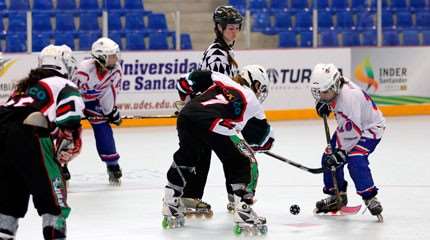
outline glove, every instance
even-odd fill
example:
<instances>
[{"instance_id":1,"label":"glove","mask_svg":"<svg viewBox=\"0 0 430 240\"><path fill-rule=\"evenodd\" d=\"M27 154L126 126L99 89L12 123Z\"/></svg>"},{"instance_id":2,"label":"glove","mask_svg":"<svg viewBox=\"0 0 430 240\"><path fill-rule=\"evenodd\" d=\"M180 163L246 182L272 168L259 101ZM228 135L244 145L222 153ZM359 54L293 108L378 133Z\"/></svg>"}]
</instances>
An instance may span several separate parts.
<instances>
[{"instance_id":1,"label":"glove","mask_svg":"<svg viewBox=\"0 0 430 240\"><path fill-rule=\"evenodd\" d=\"M82 144L81 135L81 127L72 130L70 129L59 129L56 135L56 157L59 162L63 165L70 161L80 153L81 148Z\"/></svg>"},{"instance_id":2,"label":"glove","mask_svg":"<svg viewBox=\"0 0 430 240\"><path fill-rule=\"evenodd\" d=\"M317 102L316 106L316 110L319 116L322 117L326 116L328 117L330 115L331 111L329 105L326 103L321 102Z\"/></svg>"},{"instance_id":3,"label":"glove","mask_svg":"<svg viewBox=\"0 0 430 240\"><path fill-rule=\"evenodd\" d=\"M183 101L185 101L186 97L191 95L193 93L193 89L192 88L193 82L189 80L185 77L181 77L177 82L176 87L178 91L180 98Z\"/></svg>"},{"instance_id":4,"label":"glove","mask_svg":"<svg viewBox=\"0 0 430 240\"><path fill-rule=\"evenodd\" d=\"M325 160L323 163L323 167L327 167L329 168L333 167L337 167L345 163L346 161L347 155L345 151L343 150L337 149L333 151L333 153L326 155Z\"/></svg>"},{"instance_id":5,"label":"glove","mask_svg":"<svg viewBox=\"0 0 430 240\"><path fill-rule=\"evenodd\" d=\"M116 106L114 106L112 111L108 116L107 114L108 120L109 121L107 122L112 123L118 126L120 125L122 121L119 110L118 110Z\"/></svg>"},{"instance_id":6,"label":"glove","mask_svg":"<svg viewBox=\"0 0 430 240\"><path fill-rule=\"evenodd\" d=\"M269 151L272 147L273 146L274 138L270 137L264 144L260 146L256 145L251 145L251 149L252 148L254 152L265 152Z\"/></svg>"}]
</instances>

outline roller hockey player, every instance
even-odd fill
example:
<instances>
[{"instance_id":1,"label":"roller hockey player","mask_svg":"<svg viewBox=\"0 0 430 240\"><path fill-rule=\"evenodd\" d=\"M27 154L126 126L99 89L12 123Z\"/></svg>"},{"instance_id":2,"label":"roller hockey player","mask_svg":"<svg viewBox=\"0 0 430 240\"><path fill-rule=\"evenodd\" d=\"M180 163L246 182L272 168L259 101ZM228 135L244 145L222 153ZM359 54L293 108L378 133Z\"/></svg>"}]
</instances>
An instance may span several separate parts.
<instances>
[{"instance_id":1,"label":"roller hockey player","mask_svg":"<svg viewBox=\"0 0 430 240\"><path fill-rule=\"evenodd\" d=\"M187 75L178 80L178 89L182 94L182 99L189 101L179 113L177 124L180 148L174 155L174 160L167 174L168 183L165 189L165 195L163 201L163 227L182 227L185 221L184 216L185 208L180 198L184 189L194 174L196 162L201 160L199 150L201 145L208 146L215 152L222 162L225 172L227 182L231 183L234 195L235 209L235 220L237 231L246 230L255 230L265 234L267 230L265 218L258 216L251 208L258 176L257 164L251 148L246 142L237 137L237 133L243 129L249 119L255 117L267 125L267 131L271 132L270 127L265 120L265 116L260 101L264 101L267 96L267 85L262 83L259 78L251 79L250 85L243 79L238 83L224 75L214 72L198 70ZM269 149L274 139L268 134L258 147ZM257 65L252 67L265 75L265 70ZM201 91L200 95L194 97L190 96Z\"/></svg>"},{"instance_id":2,"label":"roller hockey player","mask_svg":"<svg viewBox=\"0 0 430 240\"><path fill-rule=\"evenodd\" d=\"M101 38L92 44L91 54L92 58L82 61L75 72L73 79L80 91L85 101L85 114L89 121L93 129L98 153L102 161L106 163L109 182L114 185L118 185L122 176L122 172L118 162L120 157L116 150L114 138L112 129L109 123L120 125L121 121L120 113L116 105L116 97L119 90L122 78L122 69L119 63L119 54L120 50L118 44L108 38Z\"/></svg>"},{"instance_id":3,"label":"roller hockey player","mask_svg":"<svg viewBox=\"0 0 430 240\"><path fill-rule=\"evenodd\" d=\"M340 193L340 203L335 195L333 181L330 171L328 170L324 172L324 185L323 192L331 196L316 203L316 213L320 213L335 212L347 204L347 183L344 178L343 166L347 163L350 175L355 185L357 193L361 196L372 215L376 215L381 222L382 220L381 213L383 209L381 204L376 197L378 189L374 184L369 165L368 156L373 152L380 141L385 129L385 121L381 113L371 98L365 92L352 82L342 76L334 64L317 64L314 69L311 79L311 89L313 96L317 101L316 108L317 112L321 117L329 115L333 110L338 126L331 140L331 145L332 151L324 153L322 159L322 165L329 167L333 166L336 167L336 178Z\"/></svg>"},{"instance_id":4,"label":"roller hockey player","mask_svg":"<svg viewBox=\"0 0 430 240\"><path fill-rule=\"evenodd\" d=\"M67 64L68 60L59 46L49 45L42 50L39 59L39 67L30 71L27 77L20 81L9 99L0 109L0 205L0 239L14 239L18 226L18 219L25 216L28 206L29 199L31 194L36 209L42 218L44 239L66 239L66 219L70 213L70 209L67 203L66 187L61 175L59 161L68 161L79 153L81 146L81 128L80 121L83 116L84 103L75 84L66 79L69 72ZM55 130L55 139L60 142L69 142L70 144L58 150L62 158L56 159L54 145L50 132Z\"/></svg>"},{"instance_id":5,"label":"roller hockey player","mask_svg":"<svg viewBox=\"0 0 430 240\"><path fill-rule=\"evenodd\" d=\"M242 26L243 18L237 9L231 6L219 6L214 10L213 17L215 40L208 47L204 53L200 68L202 70L208 70L221 73L226 75L233 79L238 75L238 66L237 62L234 58L233 46L239 35ZM196 165L196 173L184 190L182 200L187 210L188 215L196 213L198 217L203 213L207 216L212 216L211 205L201 200L203 196L210 165L211 157L211 151L209 146L202 146L201 149L200 161ZM228 200L227 209L232 212L234 209L234 200L231 185L226 182L226 187L228 195Z\"/></svg>"}]
</instances>

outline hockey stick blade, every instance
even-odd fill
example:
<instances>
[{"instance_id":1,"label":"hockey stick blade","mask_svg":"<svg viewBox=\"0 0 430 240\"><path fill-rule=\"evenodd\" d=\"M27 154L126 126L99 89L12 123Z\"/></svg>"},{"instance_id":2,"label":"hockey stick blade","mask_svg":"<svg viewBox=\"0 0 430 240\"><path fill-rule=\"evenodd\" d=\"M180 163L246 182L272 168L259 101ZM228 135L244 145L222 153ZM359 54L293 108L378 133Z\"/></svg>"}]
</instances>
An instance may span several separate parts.
<instances>
[{"instance_id":1,"label":"hockey stick blade","mask_svg":"<svg viewBox=\"0 0 430 240\"><path fill-rule=\"evenodd\" d=\"M318 174L323 173L325 169L323 168L310 168L302 165L293 161L278 155L268 151L269 152L264 152L265 154L270 156L281 161L289 164L300 169L314 174Z\"/></svg>"}]
</instances>

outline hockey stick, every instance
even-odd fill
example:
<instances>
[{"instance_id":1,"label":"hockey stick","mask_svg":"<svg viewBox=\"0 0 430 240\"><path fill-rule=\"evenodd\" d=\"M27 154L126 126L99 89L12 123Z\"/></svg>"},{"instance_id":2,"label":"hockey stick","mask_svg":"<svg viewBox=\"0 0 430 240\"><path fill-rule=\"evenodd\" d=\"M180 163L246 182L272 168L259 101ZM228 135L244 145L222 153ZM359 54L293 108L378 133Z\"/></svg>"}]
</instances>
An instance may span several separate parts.
<instances>
[{"instance_id":1,"label":"hockey stick","mask_svg":"<svg viewBox=\"0 0 430 240\"><path fill-rule=\"evenodd\" d=\"M319 174L323 172L324 172L325 169L323 168L310 168L302 165L293 161L276 154L271 152L264 152L265 154L281 161L291 165L305 171L309 172L313 174Z\"/></svg>"},{"instance_id":2,"label":"hockey stick","mask_svg":"<svg viewBox=\"0 0 430 240\"><path fill-rule=\"evenodd\" d=\"M332 165L330 169L331 173L336 196L337 206L340 207L341 203L341 199L337 181L336 176L336 167ZM330 132L329 127L327 121L327 115L323 115L324 126L325 130L326 141L327 143L327 148L330 155L332 152L332 148L330 142Z\"/></svg>"},{"instance_id":3,"label":"hockey stick","mask_svg":"<svg viewBox=\"0 0 430 240\"><path fill-rule=\"evenodd\" d=\"M174 114L170 115L165 114L167 115L134 115L136 116L130 115L126 115L121 117L121 119L147 119L166 118L175 118L178 116ZM96 121L99 120L108 120L109 118L105 116L89 116L84 119Z\"/></svg>"}]
</instances>

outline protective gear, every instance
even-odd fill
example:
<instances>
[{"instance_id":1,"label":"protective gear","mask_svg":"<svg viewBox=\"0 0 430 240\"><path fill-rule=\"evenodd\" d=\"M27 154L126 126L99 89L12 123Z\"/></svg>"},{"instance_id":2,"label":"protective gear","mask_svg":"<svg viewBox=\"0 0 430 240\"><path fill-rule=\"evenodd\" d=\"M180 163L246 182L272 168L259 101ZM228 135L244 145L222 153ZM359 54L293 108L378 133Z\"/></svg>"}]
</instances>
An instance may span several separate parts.
<instances>
[{"instance_id":1,"label":"protective gear","mask_svg":"<svg viewBox=\"0 0 430 240\"><path fill-rule=\"evenodd\" d=\"M327 155L324 162L323 163L323 167L333 167L331 166L337 167L345 163L345 161L347 157L347 155L345 151L339 149L335 149L332 154Z\"/></svg>"},{"instance_id":2,"label":"protective gear","mask_svg":"<svg viewBox=\"0 0 430 240\"><path fill-rule=\"evenodd\" d=\"M189 78L190 74L187 74L183 76L177 81L176 87L178 91L180 98L182 101L186 101L184 100L193 93L192 84L193 86L193 80L192 82Z\"/></svg>"},{"instance_id":3,"label":"protective gear","mask_svg":"<svg viewBox=\"0 0 430 240\"><path fill-rule=\"evenodd\" d=\"M59 129L59 130L56 137L56 152L57 160L62 164L66 164L79 154L81 149L82 144L81 135L81 127L78 127L80 128L74 130L66 129Z\"/></svg>"},{"instance_id":4,"label":"protective gear","mask_svg":"<svg viewBox=\"0 0 430 240\"><path fill-rule=\"evenodd\" d=\"M227 24L238 24L242 25L243 19L243 18L239 12L232 6L220 6L215 9L215 10L213 14L213 20L215 24L215 25L220 24L223 30L224 29L225 29Z\"/></svg>"},{"instance_id":5,"label":"protective gear","mask_svg":"<svg viewBox=\"0 0 430 240\"><path fill-rule=\"evenodd\" d=\"M267 73L265 68L261 66L257 65L246 65L248 66L244 66L240 72L240 76L245 80L249 87L253 90L256 95L258 100L259 100L262 104L268 95L268 86L269 82Z\"/></svg>"},{"instance_id":6,"label":"protective gear","mask_svg":"<svg viewBox=\"0 0 430 240\"><path fill-rule=\"evenodd\" d=\"M72 51L69 47L65 45L57 46L51 44L44 48L43 48L38 58L38 67L46 69L51 69L56 71L67 78L72 75L72 72L75 67L76 61L72 55Z\"/></svg>"},{"instance_id":7,"label":"protective gear","mask_svg":"<svg viewBox=\"0 0 430 240\"><path fill-rule=\"evenodd\" d=\"M342 77L340 72L339 72L337 67L333 64L320 64L315 65L311 78L311 91L314 98L318 101L320 101L320 93L325 91L332 90L337 94L339 93L341 82Z\"/></svg>"},{"instance_id":8,"label":"protective gear","mask_svg":"<svg viewBox=\"0 0 430 240\"><path fill-rule=\"evenodd\" d=\"M330 196L326 198L316 202L316 206L315 213L323 213L334 212L338 211L343 207L347 205L348 201L346 192L340 192L340 203L338 203L338 199L337 199L336 195L330 195Z\"/></svg>"},{"instance_id":9,"label":"protective gear","mask_svg":"<svg viewBox=\"0 0 430 240\"><path fill-rule=\"evenodd\" d=\"M114 124L118 126L120 125L122 121L121 118L120 113L117 107L115 106L114 106L112 111L107 117L109 122Z\"/></svg>"},{"instance_id":10,"label":"protective gear","mask_svg":"<svg viewBox=\"0 0 430 240\"><path fill-rule=\"evenodd\" d=\"M373 197L373 198L366 200L365 199L365 204L371 213L371 214L375 216L376 215L380 215L382 213L383 209L382 205L381 204L376 197Z\"/></svg>"},{"instance_id":11,"label":"protective gear","mask_svg":"<svg viewBox=\"0 0 430 240\"><path fill-rule=\"evenodd\" d=\"M328 118L329 114L330 116L331 110L328 104L324 102L319 101L318 103L317 101L316 108L317 114L321 117L327 116Z\"/></svg>"},{"instance_id":12,"label":"protective gear","mask_svg":"<svg viewBox=\"0 0 430 240\"><path fill-rule=\"evenodd\" d=\"M101 38L100 38L92 44L91 53L92 57L97 61L102 68L111 69L116 66L114 65L110 65L108 64L108 60L109 56L114 55L115 55L118 60L120 51L118 44L112 40L108 38L103 37Z\"/></svg>"}]
</instances>

